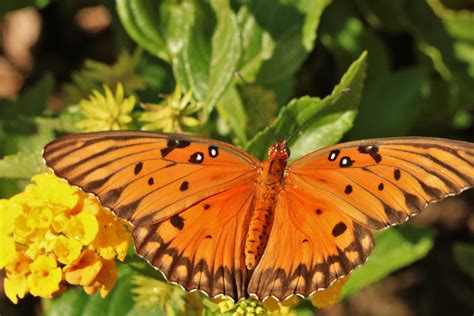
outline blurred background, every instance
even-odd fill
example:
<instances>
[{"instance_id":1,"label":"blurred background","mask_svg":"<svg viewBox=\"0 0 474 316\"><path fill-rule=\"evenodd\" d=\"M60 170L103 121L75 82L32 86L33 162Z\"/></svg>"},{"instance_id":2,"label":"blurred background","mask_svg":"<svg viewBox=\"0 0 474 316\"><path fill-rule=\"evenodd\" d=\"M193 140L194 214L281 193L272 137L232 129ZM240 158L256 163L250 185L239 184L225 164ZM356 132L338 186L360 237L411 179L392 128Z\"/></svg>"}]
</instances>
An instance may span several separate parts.
<instances>
[{"instance_id":1,"label":"blurred background","mask_svg":"<svg viewBox=\"0 0 474 316\"><path fill-rule=\"evenodd\" d=\"M256 99L270 120L277 115L279 107L288 103L292 98L308 95L322 98L329 94L350 65L364 50L368 51L367 75L354 127L345 136L345 140L375 137L412 135L429 136L474 141L474 0L385 1L367 0L336 0L322 5L314 41L301 53L284 48L279 52L288 59L297 59L296 65L286 65L283 57L277 66L286 73L274 81L249 75L252 86L240 90L241 100ZM125 82L124 87L137 95L142 102L160 102L162 95L173 93L176 72L169 63L132 32L123 11L118 13L115 1L50 0L2 0L0 6L0 157L43 147L46 137L38 131L53 123L55 131L68 132L67 120L59 120L68 109L103 83ZM474 191L469 191L433 205L409 223L430 228L430 245L421 259L358 291L331 308L317 311L317 315L472 315L474 311ZM28 297L15 306L4 297L0 282L0 315L43 315L40 300ZM5 175L0 180L0 198L6 198L24 188L26 177ZM249 136L264 125L257 115L249 115L245 129ZM206 134L236 143L235 135L217 126ZM279 36L276 31L271 34L276 43L286 43L291 37ZM233 11L253 1L231 1ZM275 18L287 21L283 10ZM168 5L178 5L183 2L163 1ZM219 109L211 118L222 114ZM26 165L34 163L25 158Z\"/></svg>"}]
</instances>

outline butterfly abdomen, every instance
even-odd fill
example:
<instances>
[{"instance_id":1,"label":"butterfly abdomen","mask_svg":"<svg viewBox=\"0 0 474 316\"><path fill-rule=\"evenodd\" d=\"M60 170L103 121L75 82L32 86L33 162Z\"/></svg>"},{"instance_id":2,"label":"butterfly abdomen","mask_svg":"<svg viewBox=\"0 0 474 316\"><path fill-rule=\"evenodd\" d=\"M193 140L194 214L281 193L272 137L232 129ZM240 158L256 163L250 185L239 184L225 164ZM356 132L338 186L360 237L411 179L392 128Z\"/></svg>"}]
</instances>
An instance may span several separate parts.
<instances>
[{"instance_id":1,"label":"butterfly abdomen","mask_svg":"<svg viewBox=\"0 0 474 316\"><path fill-rule=\"evenodd\" d=\"M250 220L249 227L245 242L245 262L247 269L252 270L256 267L264 251L272 228L276 201L281 188L284 170L286 166L286 160L269 160L263 163L262 173L257 181L256 200L253 212Z\"/></svg>"}]
</instances>

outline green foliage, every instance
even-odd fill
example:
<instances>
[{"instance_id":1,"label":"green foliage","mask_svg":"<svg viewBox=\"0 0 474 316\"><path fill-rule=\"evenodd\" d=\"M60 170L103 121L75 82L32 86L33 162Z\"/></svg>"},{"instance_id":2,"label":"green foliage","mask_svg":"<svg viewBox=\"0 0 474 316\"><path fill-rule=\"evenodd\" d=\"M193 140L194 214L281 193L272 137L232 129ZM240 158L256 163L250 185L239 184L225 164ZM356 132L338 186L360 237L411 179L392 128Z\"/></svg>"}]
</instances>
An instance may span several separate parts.
<instances>
[{"instance_id":1,"label":"green foliage","mask_svg":"<svg viewBox=\"0 0 474 316\"><path fill-rule=\"evenodd\" d=\"M290 147L292 151L292 159L297 158L311 151L337 143L346 131L350 129L355 118L357 106L361 96L366 66L366 53L363 53L351 66L330 95L323 99L310 97L304 97L292 100L288 105L282 108L277 118L270 127L257 134L248 144L247 148L249 152L262 159L265 157L266 151L276 139L283 139L298 130L294 141L290 142Z\"/></svg>"},{"instance_id":2,"label":"green foliage","mask_svg":"<svg viewBox=\"0 0 474 316\"><path fill-rule=\"evenodd\" d=\"M474 279L474 245L465 243L456 243L453 248L453 252L455 260L461 269L463 271L472 278Z\"/></svg>"},{"instance_id":3,"label":"green foliage","mask_svg":"<svg viewBox=\"0 0 474 316\"><path fill-rule=\"evenodd\" d=\"M426 256L433 246L433 240L435 233L434 229L406 225L400 227L391 229L375 234L376 245L367 262L361 267L353 272L349 280L345 285L341 297L348 297L367 285L374 283L393 272L402 268Z\"/></svg>"},{"instance_id":4,"label":"green foliage","mask_svg":"<svg viewBox=\"0 0 474 316\"><path fill-rule=\"evenodd\" d=\"M124 47L117 47L118 59L112 65L94 60L86 60L82 68L73 74L70 82L62 84L64 108L58 113L47 108L48 98L54 93L55 81L49 73L31 83L16 100L0 98L0 196L8 196L21 189L32 175L46 170L40 155L42 147L59 133L78 133L77 122L88 119L77 104L89 98L93 90L108 85L114 92L119 82L124 86L125 96L138 100L127 118L127 126L133 129L180 130L235 143L260 159L265 159L268 148L278 139L290 138L290 148L294 159L320 148L337 143L344 137L351 139L422 134L472 140L474 97L474 18L471 12L440 0L383 2L372 0L342 1L316 0L269 0L247 1L231 0L192 1L118 0L112 6L114 23L123 26L122 37L128 36L139 46L132 54ZM52 301L45 300L46 315L152 315L171 314L165 307L144 308L134 302L132 277L138 275L163 280L161 274L132 252L120 266L120 276L116 286L106 299L87 295L80 289L70 289ZM435 230L404 225L401 229L390 229L376 235L377 244L368 262L354 272L342 291L345 298L424 257L433 246ZM460 269L472 277L473 245L457 244L452 250ZM31 5L43 8L49 0L23 0L0 3L0 17L10 10ZM217 304L199 296L205 306L204 313L209 316L218 313ZM296 308L299 316L314 313L306 301ZM302 96L300 86L310 86L311 95ZM89 108L92 117L99 112L92 104ZM175 102L166 97L175 91ZM236 69L242 76L233 75Z\"/></svg>"},{"instance_id":5,"label":"green foliage","mask_svg":"<svg viewBox=\"0 0 474 316\"><path fill-rule=\"evenodd\" d=\"M121 269L116 285L106 298L108 299L102 299L98 294L91 296L87 295L81 288L71 288L53 300L44 300L45 308L45 314L49 316L71 315L72 316L115 315L136 315L137 312L144 313L135 308L131 291L132 287L132 278L133 274L128 269ZM147 315L162 315L158 309Z\"/></svg>"}]
</instances>

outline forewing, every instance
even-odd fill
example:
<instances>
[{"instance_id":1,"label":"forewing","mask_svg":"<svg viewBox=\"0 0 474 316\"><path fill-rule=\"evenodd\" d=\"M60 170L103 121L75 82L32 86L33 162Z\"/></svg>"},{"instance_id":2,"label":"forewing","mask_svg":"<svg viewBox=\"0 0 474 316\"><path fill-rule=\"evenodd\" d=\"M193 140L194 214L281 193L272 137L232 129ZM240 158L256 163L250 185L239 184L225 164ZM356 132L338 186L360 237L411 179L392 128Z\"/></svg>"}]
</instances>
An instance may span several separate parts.
<instances>
[{"instance_id":1,"label":"forewing","mask_svg":"<svg viewBox=\"0 0 474 316\"><path fill-rule=\"evenodd\" d=\"M103 205L111 209L120 217L128 220L136 226L155 223L170 217L206 198L219 193L253 181L257 176L259 161L235 147L225 143L186 135L137 132L102 132L98 133L79 134L63 137L45 146L43 155L47 165L60 177L88 192L95 194Z\"/></svg>"},{"instance_id":2,"label":"forewing","mask_svg":"<svg viewBox=\"0 0 474 316\"><path fill-rule=\"evenodd\" d=\"M418 214L429 203L460 192L474 185L474 143L432 138L411 138L397 138L377 139L345 143L314 152L290 164L287 176L287 187L295 186L315 196L319 196L332 203L331 207L339 210L358 222L371 229L380 229L403 222L411 216Z\"/></svg>"}]
</instances>

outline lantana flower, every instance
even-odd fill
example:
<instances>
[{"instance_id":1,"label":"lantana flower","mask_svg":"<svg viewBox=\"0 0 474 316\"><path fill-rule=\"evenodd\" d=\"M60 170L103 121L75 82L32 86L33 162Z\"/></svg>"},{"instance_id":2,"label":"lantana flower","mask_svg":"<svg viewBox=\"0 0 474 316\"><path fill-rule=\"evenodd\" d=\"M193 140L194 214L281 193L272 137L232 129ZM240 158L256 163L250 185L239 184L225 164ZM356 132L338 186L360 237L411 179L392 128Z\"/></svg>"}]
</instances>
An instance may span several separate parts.
<instances>
[{"instance_id":1,"label":"lantana flower","mask_svg":"<svg viewBox=\"0 0 474 316\"><path fill-rule=\"evenodd\" d=\"M113 287L117 278L117 272L114 259L124 260L130 241L129 229L126 223L101 206L96 198L68 184L52 174L47 173L34 176L31 180L35 183L28 185L23 192L14 196L8 200L0 200L0 269L5 269L4 289L7 296L15 304L29 292L34 296L51 297L56 295L66 288L67 284L80 285L89 295L99 291L102 297L106 296Z\"/></svg>"},{"instance_id":2,"label":"lantana flower","mask_svg":"<svg viewBox=\"0 0 474 316\"><path fill-rule=\"evenodd\" d=\"M135 105L136 101L134 96L125 97L123 85L118 82L115 94L115 96L108 86L104 85L104 94L101 94L98 90L93 90L89 99L84 99L80 101L80 112L85 118L77 123L78 128L86 132L127 129L132 121L131 113Z\"/></svg>"},{"instance_id":3,"label":"lantana flower","mask_svg":"<svg viewBox=\"0 0 474 316\"><path fill-rule=\"evenodd\" d=\"M142 130L158 130L166 132L182 132L182 127L194 127L199 125L199 121L193 116L196 113L202 108L202 104L193 100L191 91L184 94L182 92L181 86L177 85L173 94L165 96L164 100L158 104L144 104L142 105L145 110L139 117L139 121L145 123L142 128Z\"/></svg>"}]
</instances>

